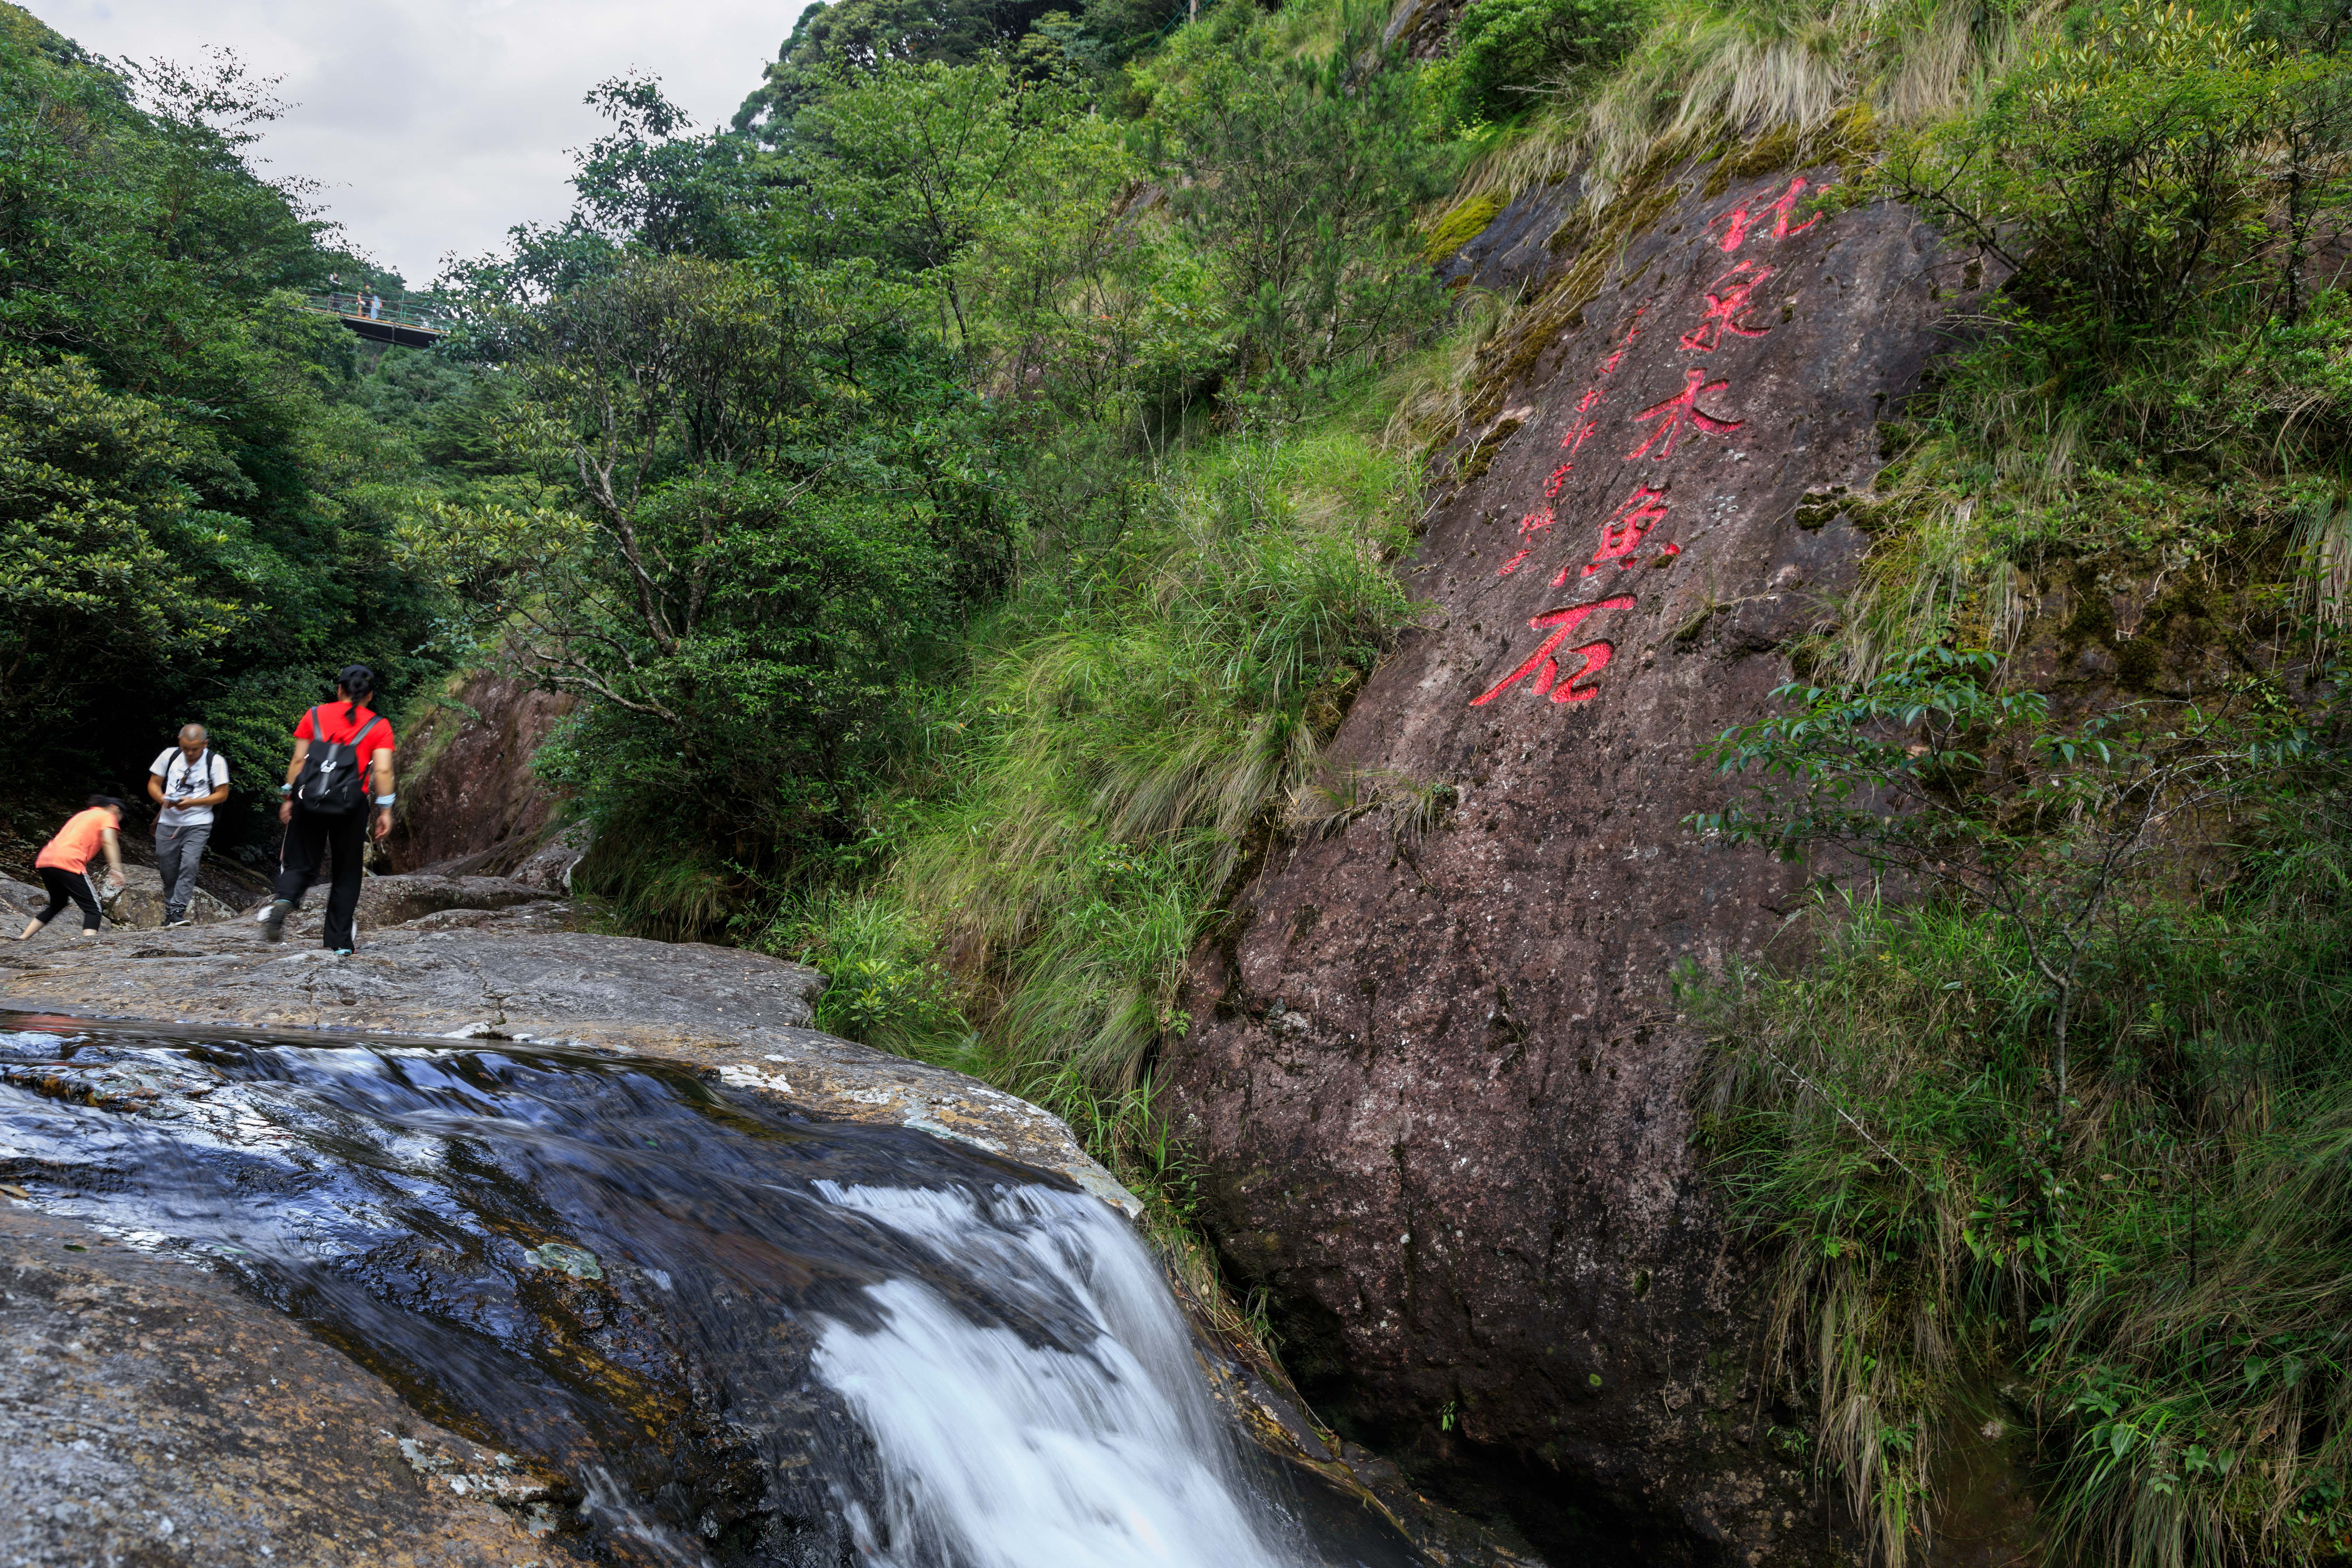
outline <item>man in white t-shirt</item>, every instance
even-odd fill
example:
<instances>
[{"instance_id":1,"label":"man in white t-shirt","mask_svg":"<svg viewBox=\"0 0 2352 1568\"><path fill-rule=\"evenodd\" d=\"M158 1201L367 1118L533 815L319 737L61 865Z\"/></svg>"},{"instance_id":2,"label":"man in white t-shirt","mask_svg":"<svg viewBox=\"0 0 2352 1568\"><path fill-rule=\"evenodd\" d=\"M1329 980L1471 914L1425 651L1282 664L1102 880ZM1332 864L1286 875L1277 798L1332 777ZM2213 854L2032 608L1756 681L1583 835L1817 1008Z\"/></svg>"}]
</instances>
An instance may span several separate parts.
<instances>
[{"instance_id":1,"label":"man in white t-shirt","mask_svg":"<svg viewBox=\"0 0 2352 1568\"><path fill-rule=\"evenodd\" d=\"M162 752L152 766L147 793L163 809L158 816L154 837L157 863L165 898L165 923L171 927L191 924L186 913L195 892L197 866L214 824L214 808L226 799L230 776L226 760L209 749L207 732L202 725L189 724L180 731L177 745Z\"/></svg>"}]
</instances>

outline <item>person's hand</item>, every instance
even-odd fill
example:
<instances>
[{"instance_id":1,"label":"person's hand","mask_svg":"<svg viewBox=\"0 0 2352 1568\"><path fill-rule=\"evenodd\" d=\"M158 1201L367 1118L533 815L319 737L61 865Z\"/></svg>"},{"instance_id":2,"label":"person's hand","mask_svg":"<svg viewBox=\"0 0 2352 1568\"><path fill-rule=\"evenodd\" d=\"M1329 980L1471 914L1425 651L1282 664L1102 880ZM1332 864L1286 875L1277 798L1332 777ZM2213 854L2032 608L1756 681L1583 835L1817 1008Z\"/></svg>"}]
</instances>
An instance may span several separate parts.
<instances>
[{"instance_id":1,"label":"person's hand","mask_svg":"<svg viewBox=\"0 0 2352 1568\"><path fill-rule=\"evenodd\" d=\"M373 832L375 838L380 841L388 837L393 826L393 812L390 807L378 808Z\"/></svg>"},{"instance_id":2,"label":"person's hand","mask_svg":"<svg viewBox=\"0 0 2352 1568\"><path fill-rule=\"evenodd\" d=\"M278 816L279 820L282 824L290 823L291 808L291 801L282 801Z\"/></svg>"},{"instance_id":3,"label":"person's hand","mask_svg":"<svg viewBox=\"0 0 2352 1568\"><path fill-rule=\"evenodd\" d=\"M121 893L126 887L125 879L121 873L110 871L106 880L108 897Z\"/></svg>"}]
</instances>

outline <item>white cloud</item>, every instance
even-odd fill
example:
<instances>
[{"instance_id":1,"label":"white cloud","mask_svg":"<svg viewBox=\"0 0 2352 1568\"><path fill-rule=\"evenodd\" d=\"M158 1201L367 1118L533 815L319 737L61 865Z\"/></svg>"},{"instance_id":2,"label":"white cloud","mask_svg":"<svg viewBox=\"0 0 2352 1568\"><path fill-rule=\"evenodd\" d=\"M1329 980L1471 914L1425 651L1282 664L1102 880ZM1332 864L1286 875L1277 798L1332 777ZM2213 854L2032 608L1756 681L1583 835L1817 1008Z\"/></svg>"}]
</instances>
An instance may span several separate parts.
<instances>
[{"instance_id":1,"label":"white cloud","mask_svg":"<svg viewBox=\"0 0 2352 1568\"><path fill-rule=\"evenodd\" d=\"M205 46L233 47L258 75L285 77L278 93L298 107L270 128L257 150L271 174L306 176L325 185L320 199L359 247L422 285L435 277L445 254L475 255L497 247L511 224L557 219L569 210L570 149L586 146L603 124L581 100L593 83L636 67L661 76L669 97L705 127L726 123L792 28L805 0L705 0L668 6L619 0L404 0L391 5L346 0L27 0L39 19L92 51L116 58L197 61Z\"/></svg>"}]
</instances>

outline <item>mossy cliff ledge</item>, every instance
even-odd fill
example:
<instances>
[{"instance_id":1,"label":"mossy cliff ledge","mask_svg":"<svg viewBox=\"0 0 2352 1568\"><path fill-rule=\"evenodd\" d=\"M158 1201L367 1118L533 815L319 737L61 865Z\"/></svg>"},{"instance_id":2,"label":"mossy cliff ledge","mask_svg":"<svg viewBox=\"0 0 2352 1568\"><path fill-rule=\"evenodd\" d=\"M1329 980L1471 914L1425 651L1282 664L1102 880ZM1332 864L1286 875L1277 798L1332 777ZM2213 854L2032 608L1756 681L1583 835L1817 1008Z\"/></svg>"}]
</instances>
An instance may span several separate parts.
<instances>
[{"instance_id":1,"label":"mossy cliff ledge","mask_svg":"<svg viewBox=\"0 0 2352 1568\"><path fill-rule=\"evenodd\" d=\"M1433 608L1368 684L1329 748L1330 812L1264 868L1191 973L1189 1035L1169 1051L1170 1114L1202 1164L1205 1215L1238 1281L1267 1290L1290 1367L1324 1416L1512 1517L1553 1555L1601 1541L1656 1561L1816 1561L1827 1545L1798 1415L1762 1395L1749 1273L1694 1150L1687 1091L1701 1054L1669 1000L1674 966L1763 948L1798 894L1801 875L1756 852L1707 846L1681 824L1723 794L1695 752L1731 724L1765 713L1826 593L1852 581L1865 540L1824 498L1866 488L1880 461L1878 422L1917 384L1980 274L1897 205L1813 217L1811 196L1834 171L1785 169L1721 181L1696 164L1619 198L1624 226L1577 217L1465 399L1480 416L1459 434L1408 585Z\"/></svg>"}]
</instances>

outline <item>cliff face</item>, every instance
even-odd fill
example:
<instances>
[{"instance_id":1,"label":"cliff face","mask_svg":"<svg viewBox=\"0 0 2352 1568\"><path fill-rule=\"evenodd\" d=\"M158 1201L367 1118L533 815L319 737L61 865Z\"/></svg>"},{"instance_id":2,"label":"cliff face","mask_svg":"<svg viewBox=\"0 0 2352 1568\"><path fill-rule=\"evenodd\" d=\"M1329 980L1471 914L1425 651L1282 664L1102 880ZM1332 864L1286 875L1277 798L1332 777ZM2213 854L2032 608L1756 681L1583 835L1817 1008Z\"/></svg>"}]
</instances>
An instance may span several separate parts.
<instances>
[{"instance_id":1,"label":"cliff face","mask_svg":"<svg viewBox=\"0 0 2352 1568\"><path fill-rule=\"evenodd\" d=\"M574 704L571 697L542 690L510 674L481 670L464 677L446 700L400 739L403 759L400 818L387 845L392 868L402 872L463 860L468 871L505 872L530 855L545 834L556 803L531 770L531 756Z\"/></svg>"},{"instance_id":2,"label":"cliff face","mask_svg":"<svg viewBox=\"0 0 2352 1568\"><path fill-rule=\"evenodd\" d=\"M1675 965L1762 949L1801 883L1760 854L1709 847L1680 824L1724 795L1695 749L1759 712L1791 670L1784 648L1821 618L1820 594L1850 580L1864 540L1836 510L1836 487L1865 489L1878 464L1876 422L1917 383L1948 310L1975 301L1981 277L1898 207L1808 217L1822 169L1730 176L1702 165L1619 202L1633 228L1538 251L1524 199L1496 220L1515 229L1468 254L1549 258L1476 422L1454 449L1463 480L1438 503L1407 582L1434 610L1371 680L1333 742L1335 829L1279 854L1246 890L1226 938L1195 962L1189 1036L1168 1053L1173 1120L1203 1162L1209 1224L1238 1276L1270 1291L1293 1366L1318 1408L1438 1478L1474 1486L1557 1555L1607 1541L1656 1561L1788 1561L1821 1551L1822 1502L1798 1457L1799 1416L1760 1398L1750 1271L1723 1225L1694 1146L1690 1089L1703 1047L1676 1022L1669 981Z\"/></svg>"}]
</instances>

